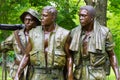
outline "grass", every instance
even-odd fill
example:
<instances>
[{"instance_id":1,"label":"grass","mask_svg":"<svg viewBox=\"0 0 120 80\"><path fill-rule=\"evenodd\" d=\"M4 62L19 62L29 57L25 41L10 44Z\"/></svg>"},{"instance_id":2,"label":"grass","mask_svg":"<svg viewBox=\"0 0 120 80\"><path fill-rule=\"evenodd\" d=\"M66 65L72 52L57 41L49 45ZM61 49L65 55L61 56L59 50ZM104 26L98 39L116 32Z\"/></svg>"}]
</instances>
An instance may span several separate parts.
<instances>
[{"instance_id":1,"label":"grass","mask_svg":"<svg viewBox=\"0 0 120 80\"><path fill-rule=\"evenodd\" d=\"M109 76L107 76L107 80L116 80L115 75L111 67L111 71Z\"/></svg>"},{"instance_id":2,"label":"grass","mask_svg":"<svg viewBox=\"0 0 120 80\"><path fill-rule=\"evenodd\" d=\"M115 77L113 70L111 68L111 72L109 76L108 75L106 80L116 80ZM2 68L0 66L0 80L2 80ZM7 80L13 80L9 77L9 73L7 76Z\"/></svg>"},{"instance_id":3,"label":"grass","mask_svg":"<svg viewBox=\"0 0 120 80\"><path fill-rule=\"evenodd\" d=\"M2 68L0 66L0 80L2 80ZM7 80L12 80L9 76L9 74L7 74Z\"/></svg>"}]
</instances>

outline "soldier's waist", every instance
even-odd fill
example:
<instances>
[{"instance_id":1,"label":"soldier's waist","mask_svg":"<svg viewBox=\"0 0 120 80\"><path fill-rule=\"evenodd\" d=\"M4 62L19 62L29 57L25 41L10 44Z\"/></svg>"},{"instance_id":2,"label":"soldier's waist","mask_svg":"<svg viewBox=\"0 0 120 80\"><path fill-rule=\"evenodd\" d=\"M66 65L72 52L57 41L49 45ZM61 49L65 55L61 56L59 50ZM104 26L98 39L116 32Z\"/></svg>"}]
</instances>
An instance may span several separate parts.
<instances>
[{"instance_id":1,"label":"soldier's waist","mask_svg":"<svg viewBox=\"0 0 120 80\"><path fill-rule=\"evenodd\" d=\"M41 69L46 70L46 69L50 70L54 69L55 70L56 69L63 70L63 67L43 67L37 66L33 66L34 69Z\"/></svg>"},{"instance_id":2,"label":"soldier's waist","mask_svg":"<svg viewBox=\"0 0 120 80\"><path fill-rule=\"evenodd\" d=\"M46 74L59 73L63 71L63 68L54 68L48 67L50 68L42 67L43 68L36 66L33 67L35 72L38 73L42 74Z\"/></svg>"}]
</instances>

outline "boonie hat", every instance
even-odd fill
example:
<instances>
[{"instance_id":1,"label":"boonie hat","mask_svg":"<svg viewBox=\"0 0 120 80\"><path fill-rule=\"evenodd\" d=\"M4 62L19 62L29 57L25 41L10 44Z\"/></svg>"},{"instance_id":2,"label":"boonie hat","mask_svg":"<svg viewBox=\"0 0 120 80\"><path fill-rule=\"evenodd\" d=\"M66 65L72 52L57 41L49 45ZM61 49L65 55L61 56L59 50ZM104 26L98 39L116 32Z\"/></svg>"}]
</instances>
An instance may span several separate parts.
<instances>
[{"instance_id":1,"label":"boonie hat","mask_svg":"<svg viewBox=\"0 0 120 80\"><path fill-rule=\"evenodd\" d=\"M37 22L39 26L41 24L40 17L39 13L36 11L30 8L31 9L26 10L28 11L23 12L23 13L20 17L21 21L24 22L24 17L28 14L30 14L37 19Z\"/></svg>"}]
</instances>

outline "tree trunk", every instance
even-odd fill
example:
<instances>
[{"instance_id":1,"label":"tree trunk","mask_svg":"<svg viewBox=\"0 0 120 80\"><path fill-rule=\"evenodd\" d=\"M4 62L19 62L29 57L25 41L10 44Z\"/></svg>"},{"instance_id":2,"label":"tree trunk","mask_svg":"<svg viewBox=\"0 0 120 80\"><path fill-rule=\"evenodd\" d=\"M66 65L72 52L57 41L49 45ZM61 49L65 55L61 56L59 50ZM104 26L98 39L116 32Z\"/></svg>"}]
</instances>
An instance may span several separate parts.
<instances>
[{"instance_id":1,"label":"tree trunk","mask_svg":"<svg viewBox=\"0 0 120 80\"><path fill-rule=\"evenodd\" d=\"M96 18L100 23L102 25L106 26L106 20L107 6L107 0L84 0L87 5L91 5L95 7L96 11Z\"/></svg>"}]
</instances>

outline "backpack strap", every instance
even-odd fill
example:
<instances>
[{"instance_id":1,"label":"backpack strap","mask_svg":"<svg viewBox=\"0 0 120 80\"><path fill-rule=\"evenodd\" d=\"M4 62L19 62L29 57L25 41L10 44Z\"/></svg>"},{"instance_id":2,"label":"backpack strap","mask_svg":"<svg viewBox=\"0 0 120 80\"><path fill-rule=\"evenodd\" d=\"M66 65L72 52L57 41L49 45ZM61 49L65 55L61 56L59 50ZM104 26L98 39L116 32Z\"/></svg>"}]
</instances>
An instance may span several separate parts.
<instances>
[{"instance_id":1,"label":"backpack strap","mask_svg":"<svg viewBox=\"0 0 120 80\"><path fill-rule=\"evenodd\" d=\"M16 41L17 41L18 45L18 46L21 50L22 54L25 54L25 49L20 40L20 37L18 36L19 30L16 30L14 33Z\"/></svg>"}]
</instances>

